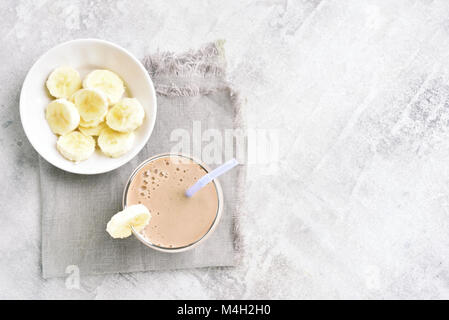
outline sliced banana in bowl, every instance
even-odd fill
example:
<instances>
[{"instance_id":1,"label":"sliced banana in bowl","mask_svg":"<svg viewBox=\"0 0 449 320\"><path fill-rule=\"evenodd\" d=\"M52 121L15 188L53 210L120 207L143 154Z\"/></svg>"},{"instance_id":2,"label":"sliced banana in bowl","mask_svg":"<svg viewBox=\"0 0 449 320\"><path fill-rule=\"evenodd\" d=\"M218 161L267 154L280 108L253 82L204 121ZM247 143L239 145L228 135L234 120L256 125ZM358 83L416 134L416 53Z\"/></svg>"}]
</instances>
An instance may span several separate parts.
<instances>
[{"instance_id":1,"label":"sliced banana in bowl","mask_svg":"<svg viewBox=\"0 0 449 320\"><path fill-rule=\"evenodd\" d=\"M95 141L92 137L77 131L73 131L58 138L57 145L57 149L63 156L69 160L77 162L82 161L88 159L92 155L95 150Z\"/></svg>"},{"instance_id":2,"label":"sliced banana in bowl","mask_svg":"<svg viewBox=\"0 0 449 320\"><path fill-rule=\"evenodd\" d=\"M77 109L73 103L63 98L52 101L46 108L46 118L49 125L53 133L60 135L65 134L74 130L77 128L80 122L80 116Z\"/></svg>"},{"instance_id":3,"label":"sliced banana in bowl","mask_svg":"<svg viewBox=\"0 0 449 320\"><path fill-rule=\"evenodd\" d=\"M81 117L80 116L80 121L79 125L80 127L89 128L97 127L101 123L104 121L104 118L100 119L90 120L91 121L86 121Z\"/></svg>"},{"instance_id":4,"label":"sliced banana in bowl","mask_svg":"<svg viewBox=\"0 0 449 320\"><path fill-rule=\"evenodd\" d=\"M47 89L52 96L56 98L64 98L69 99L77 90L81 88L81 78L79 73L74 69L70 67L64 66L56 69L51 73L46 82Z\"/></svg>"},{"instance_id":5,"label":"sliced banana in bowl","mask_svg":"<svg viewBox=\"0 0 449 320\"><path fill-rule=\"evenodd\" d=\"M91 136L99 136L98 143L101 151L108 157L115 158L122 156L132 148L135 137L134 130L142 125L145 115L144 108L136 98L122 97L124 90L123 81L114 73L108 70L94 70L87 75L83 82L84 88L74 91L64 91L69 100L63 99L58 99L50 103L47 109L47 120L53 132L62 135L58 140L57 146L58 150L65 158L77 162L85 160L95 151L95 141ZM59 74L65 72L72 75L69 70L58 68L52 74L56 73L60 82L65 83ZM118 102L113 105L109 110L110 102ZM71 132L78 128L79 132Z\"/></svg>"},{"instance_id":6,"label":"sliced banana in bowl","mask_svg":"<svg viewBox=\"0 0 449 320\"><path fill-rule=\"evenodd\" d=\"M81 117L85 121L90 121L94 122L96 121L101 122L103 118L104 118L108 111L108 103L105 94L100 91L96 89L83 89L75 94L74 99L74 103Z\"/></svg>"},{"instance_id":7,"label":"sliced banana in bowl","mask_svg":"<svg viewBox=\"0 0 449 320\"><path fill-rule=\"evenodd\" d=\"M121 156L127 152L131 149L135 138L134 132L124 133L116 131L106 126L101 132L98 138L98 144L102 152L106 155L112 158L116 158Z\"/></svg>"},{"instance_id":8,"label":"sliced banana in bowl","mask_svg":"<svg viewBox=\"0 0 449 320\"><path fill-rule=\"evenodd\" d=\"M66 98L61 98L53 101L47 107L46 115L48 123L54 133L62 136L58 139L57 146L58 151L67 159L77 162L85 160L95 151L95 140L91 137L98 136L98 144L104 155L113 158L121 157L132 148L135 137L134 131L142 125L145 115L144 108L136 98L122 97L124 90L123 81L114 73L108 70L94 70L87 75L83 83L84 88L79 90L79 75L76 70L66 67L55 69L46 84L59 82L59 86L48 86L49 88L57 87ZM108 105L112 102L116 102L110 109ZM77 127L79 131L74 131Z\"/></svg>"},{"instance_id":9,"label":"sliced banana in bowl","mask_svg":"<svg viewBox=\"0 0 449 320\"><path fill-rule=\"evenodd\" d=\"M123 95L125 91L123 80L115 73L109 70L94 70L87 75L83 81L83 88L96 89L101 90L105 94L110 105L117 103Z\"/></svg>"},{"instance_id":10,"label":"sliced banana in bowl","mask_svg":"<svg viewBox=\"0 0 449 320\"><path fill-rule=\"evenodd\" d=\"M104 122L100 122L98 125L90 127L83 127L80 123L79 130L79 131L86 135L93 136L99 136L103 128L104 129L106 127L106 123Z\"/></svg>"},{"instance_id":11,"label":"sliced banana in bowl","mask_svg":"<svg viewBox=\"0 0 449 320\"><path fill-rule=\"evenodd\" d=\"M145 114L144 110L142 106L138 100L134 98L124 98L112 107L109 111L106 116L106 122L108 126L114 130L121 132L130 132L135 130L142 124Z\"/></svg>"}]
</instances>

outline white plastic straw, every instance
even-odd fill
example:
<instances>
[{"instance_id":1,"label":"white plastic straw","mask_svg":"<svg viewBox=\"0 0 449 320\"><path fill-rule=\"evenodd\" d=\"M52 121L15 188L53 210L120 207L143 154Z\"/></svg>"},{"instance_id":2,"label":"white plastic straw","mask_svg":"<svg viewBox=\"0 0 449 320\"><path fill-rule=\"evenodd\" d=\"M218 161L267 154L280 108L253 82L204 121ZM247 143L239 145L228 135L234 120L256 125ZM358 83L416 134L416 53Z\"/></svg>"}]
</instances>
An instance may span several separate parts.
<instances>
[{"instance_id":1,"label":"white plastic straw","mask_svg":"<svg viewBox=\"0 0 449 320\"><path fill-rule=\"evenodd\" d=\"M187 197L191 197L198 191L204 187L214 179L230 170L235 167L238 163L236 159L232 159L227 162L208 173L199 179L196 183L186 190L186 193L185 193Z\"/></svg>"}]
</instances>

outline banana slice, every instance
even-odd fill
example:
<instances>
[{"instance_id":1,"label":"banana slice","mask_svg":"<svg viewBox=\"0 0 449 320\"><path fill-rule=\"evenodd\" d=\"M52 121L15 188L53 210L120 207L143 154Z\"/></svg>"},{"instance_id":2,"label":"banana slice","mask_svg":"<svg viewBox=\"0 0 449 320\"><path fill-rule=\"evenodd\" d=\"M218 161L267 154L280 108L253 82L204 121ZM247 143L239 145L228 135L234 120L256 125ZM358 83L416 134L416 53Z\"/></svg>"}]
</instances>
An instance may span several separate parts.
<instances>
[{"instance_id":1,"label":"banana slice","mask_svg":"<svg viewBox=\"0 0 449 320\"><path fill-rule=\"evenodd\" d=\"M124 84L122 80L118 75L111 71L107 70L94 70L87 75L83 81L83 87L86 88L97 89L103 92L107 96L108 102L110 105L118 102L124 93Z\"/></svg>"},{"instance_id":2,"label":"banana slice","mask_svg":"<svg viewBox=\"0 0 449 320\"><path fill-rule=\"evenodd\" d=\"M72 94L81 88L81 79L79 73L74 69L70 67L61 67L54 70L50 75L46 82L46 85L51 95L56 98L64 98L69 99Z\"/></svg>"},{"instance_id":3,"label":"banana slice","mask_svg":"<svg viewBox=\"0 0 449 320\"><path fill-rule=\"evenodd\" d=\"M90 136L85 135L77 131L74 131L67 134L60 136L57 142L57 148L60 153L66 158L73 161L77 162L85 160L91 156L95 149L95 140Z\"/></svg>"},{"instance_id":4,"label":"banana slice","mask_svg":"<svg viewBox=\"0 0 449 320\"><path fill-rule=\"evenodd\" d=\"M141 204L133 205L127 207L123 210L114 215L107 224L106 231L114 238L124 238L130 236L132 233L131 227L133 227L136 231L140 231L150 222L151 216L150 212L145 206Z\"/></svg>"},{"instance_id":5,"label":"banana slice","mask_svg":"<svg viewBox=\"0 0 449 320\"><path fill-rule=\"evenodd\" d=\"M142 124L145 114L144 110L142 106L138 100L134 98L124 98L112 107L107 114L106 119L107 125L111 128L117 131L122 132L129 132L133 131Z\"/></svg>"},{"instance_id":6,"label":"banana slice","mask_svg":"<svg viewBox=\"0 0 449 320\"><path fill-rule=\"evenodd\" d=\"M98 144L103 153L108 156L114 158L119 157L124 154L131 149L134 141L135 136L133 132L127 133L118 132L106 127L101 132L98 138Z\"/></svg>"},{"instance_id":7,"label":"banana slice","mask_svg":"<svg viewBox=\"0 0 449 320\"><path fill-rule=\"evenodd\" d=\"M80 117L80 121L79 126L81 127L88 128L92 128L97 126L102 122L103 122L105 117L104 117L101 119L97 119L89 121L85 121L82 117Z\"/></svg>"},{"instance_id":8,"label":"banana slice","mask_svg":"<svg viewBox=\"0 0 449 320\"><path fill-rule=\"evenodd\" d=\"M101 132L106 126L105 122L102 122L97 125L98 126L90 127L84 127L80 125L79 127L79 131L84 134L86 135L93 136L99 136L99 135Z\"/></svg>"},{"instance_id":9,"label":"banana slice","mask_svg":"<svg viewBox=\"0 0 449 320\"><path fill-rule=\"evenodd\" d=\"M82 91L82 89L75 91L69 98L68 100L72 102L73 103L75 103L75 97L78 93Z\"/></svg>"},{"instance_id":10,"label":"banana slice","mask_svg":"<svg viewBox=\"0 0 449 320\"><path fill-rule=\"evenodd\" d=\"M82 119L87 122L92 121L92 122L99 121L94 126L101 122L108 110L108 105L107 100L105 96L101 91L94 89L83 89L76 93L74 97L74 103L77 108Z\"/></svg>"},{"instance_id":11,"label":"banana slice","mask_svg":"<svg viewBox=\"0 0 449 320\"><path fill-rule=\"evenodd\" d=\"M61 135L65 134L74 130L78 127L80 120L80 116L77 109L74 104L69 101L65 99L58 99L51 102L46 108L46 119L53 133Z\"/></svg>"}]
</instances>

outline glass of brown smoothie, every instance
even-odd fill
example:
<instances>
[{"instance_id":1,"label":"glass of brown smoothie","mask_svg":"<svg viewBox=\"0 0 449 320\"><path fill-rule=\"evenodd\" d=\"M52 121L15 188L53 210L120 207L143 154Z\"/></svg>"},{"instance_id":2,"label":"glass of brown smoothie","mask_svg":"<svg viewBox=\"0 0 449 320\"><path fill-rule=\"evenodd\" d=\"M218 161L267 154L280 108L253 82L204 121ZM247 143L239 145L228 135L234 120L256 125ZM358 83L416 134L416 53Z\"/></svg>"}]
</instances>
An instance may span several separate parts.
<instances>
[{"instance_id":1,"label":"glass of brown smoothie","mask_svg":"<svg viewBox=\"0 0 449 320\"><path fill-rule=\"evenodd\" d=\"M159 251L175 253L190 250L202 242L212 233L219 221L223 206L223 193L217 178L189 198L185 195L185 191L203 176L211 170L206 165L190 156L179 154L172 154L168 153L154 156L141 163L131 175L126 185L123 196L123 207L136 204L143 204L148 208L152 216L149 224L140 233L133 229L133 234L147 246Z\"/></svg>"}]
</instances>

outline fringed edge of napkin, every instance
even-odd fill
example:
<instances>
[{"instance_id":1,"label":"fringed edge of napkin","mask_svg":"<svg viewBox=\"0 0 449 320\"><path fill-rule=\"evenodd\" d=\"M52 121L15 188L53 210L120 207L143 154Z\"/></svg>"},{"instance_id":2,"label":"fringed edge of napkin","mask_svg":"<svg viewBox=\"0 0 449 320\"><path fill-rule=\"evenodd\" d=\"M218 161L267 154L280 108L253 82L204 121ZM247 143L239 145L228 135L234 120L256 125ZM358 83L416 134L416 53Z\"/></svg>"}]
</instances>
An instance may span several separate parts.
<instances>
[{"instance_id":1,"label":"fringed edge of napkin","mask_svg":"<svg viewBox=\"0 0 449 320\"><path fill-rule=\"evenodd\" d=\"M166 51L153 54L144 59L144 64L151 76L156 77L169 74L179 76L187 75L191 76L195 74L206 76L211 74L219 76L225 76L226 62L224 51L224 40L217 40L217 41L205 44L200 49L194 50L192 49L184 53L179 54L174 52Z\"/></svg>"},{"instance_id":2,"label":"fringed edge of napkin","mask_svg":"<svg viewBox=\"0 0 449 320\"><path fill-rule=\"evenodd\" d=\"M225 81L226 71L226 61L224 51L224 40L218 40L218 41L206 44L197 50L190 50L181 54L169 51L165 52L158 52L146 57L143 62L150 75L154 81L155 88L157 93L164 96L189 96L206 95L221 89L225 89L229 84ZM192 84L192 76L196 80L195 82L201 85Z\"/></svg>"},{"instance_id":3,"label":"fringed edge of napkin","mask_svg":"<svg viewBox=\"0 0 449 320\"><path fill-rule=\"evenodd\" d=\"M156 91L159 95L168 96L188 96L207 95L219 91L224 90L228 91L235 110L234 120L234 127L246 130L246 118L243 107L244 102L237 90L234 90L233 86L226 78L226 62L224 46L225 40L217 40L217 41L206 44L197 50L190 50L184 53L166 52L160 52L147 56L143 61L145 67L154 81ZM239 263L242 259L243 255L243 236L240 230L239 216L244 209L245 193L244 187L246 182L246 162L240 170L239 180L236 187L237 201L236 205L237 209L233 216L234 232L234 249L236 250L235 263ZM192 83L192 76L199 80L200 85L196 85ZM173 83L174 75L177 79L177 83Z\"/></svg>"}]
</instances>

